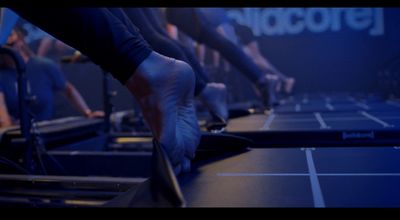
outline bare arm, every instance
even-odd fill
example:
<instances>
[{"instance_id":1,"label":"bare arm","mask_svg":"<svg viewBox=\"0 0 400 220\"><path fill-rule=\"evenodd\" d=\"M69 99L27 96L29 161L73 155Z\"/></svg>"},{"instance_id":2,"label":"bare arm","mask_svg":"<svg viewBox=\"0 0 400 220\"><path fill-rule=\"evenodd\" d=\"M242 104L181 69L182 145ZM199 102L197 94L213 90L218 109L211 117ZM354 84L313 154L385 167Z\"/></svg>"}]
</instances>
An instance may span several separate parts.
<instances>
[{"instance_id":1,"label":"bare arm","mask_svg":"<svg viewBox=\"0 0 400 220\"><path fill-rule=\"evenodd\" d=\"M95 117L100 117L104 116L104 112L100 111L96 111L92 112L81 95L77 90L71 83L67 82L66 85L66 89L65 87L64 93L68 100L80 113L86 117L90 118Z\"/></svg>"},{"instance_id":2,"label":"bare arm","mask_svg":"<svg viewBox=\"0 0 400 220\"><path fill-rule=\"evenodd\" d=\"M205 58L205 49L206 49L204 44L199 44L197 41L196 43L196 47L195 45L196 51L196 53L199 61L202 66L204 66Z\"/></svg>"},{"instance_id":3,"label":"bare arm","mask_svg":"<svg viewBox=\"0 0 400 220\"><path fill-rule=\"evenodd\" d=\"M178 40L178 30L176 26L169 23L168 23L166 28L167 30L168 35L173 39L176 40Z\"/></svg>"},{"instance_id":4,"label":"bare arm","mask_svg":"<svg viewBox=\"0 0 400 220\"><path fill-rule=\"evenodd\" d=\"M38 48L37 52L37 56L41 57L45 57L51 49L53 46L53 39L52 39L48 37L44 37L40 42L39 48Z\"/></svg>"},{"instance_id":5,"label":"bare arm","mask_svg":"<svg viewBox=\"0 0 400 220\"><path fill-rule=\"evenodd\" d=\"M12 125L12 121L7 109L7 107L5 101L4 95L1 91L0 93L0 127L7 127Z\"/></svg>"},{"instance_id":6,"label":"bare arm","mask_svg":"<svg viewBox=\"0 0 400 220\"><path fill-rule=\"evenodd\" d=\"M279 76L280 78L285 79L288 77L286 76L274 67L266 58L262 56L259 50L257 42L252 42L248 44L243 48L246 54L251 57L254 61L263 71L270 72Z\"/></svg>"}]
</instances>

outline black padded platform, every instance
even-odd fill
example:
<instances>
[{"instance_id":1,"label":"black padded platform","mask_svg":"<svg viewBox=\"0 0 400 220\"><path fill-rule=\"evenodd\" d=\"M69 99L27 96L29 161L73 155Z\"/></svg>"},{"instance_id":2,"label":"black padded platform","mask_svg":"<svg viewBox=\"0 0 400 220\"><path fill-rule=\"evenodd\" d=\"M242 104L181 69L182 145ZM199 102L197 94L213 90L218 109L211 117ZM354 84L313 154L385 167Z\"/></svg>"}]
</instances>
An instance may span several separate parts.
<instances>
[{"instance_id":1,"label":"black padded platform","mask_svg":"<svg viewBox=\"0 0 400 220\"><path fill-rule=\"evenodd\" d=\"M192 173L185 175L179 176L179 182L188 207L400 207L399 199L400 193L397 186L400 176L400 147L386 147L382 146L365 148L319 148L312 148L268 149L255 149L239 152L231 152L195 162ZM82 184L70 184L75 189L68 194L73 201L80 200L92 201L92 205L98 205L110 198L121 194L127 188L112 188L107 191L100 188L98 190L105 193L100 197L101 193L92 192L92 194L77 190ZM28 187L24 190L11 192L25 197L29 192ZM43 190L32 197L42 196Z\"/></svg>"},{"instance_id":2,"label":"black padded platform","mask_svg":"<svg viewBox=\"0 0 400 220\"><path fill-rule=\"evenodd\" d=\"M56 176L52 175L48 176L18 175L0 175L0 204L4 206L53 207L91 207L89 206L99 207L185 207L186 203L181 191L172 167L162 145L154 140L152 145L154 145L150 163L144 166L151 169L151 173L150 177L146 179L140 178L121 178L109 177L119 175L109 171L107 177L97 177L92 174L86 174L86 176L74 176L70 175ZM122 167L117 164L109 164L110 168L116 170ZM120 183L125 181L131 183L131 186L120 187ZM97 161L98 166L108 161ZM90 164L88 168L93 168L97 164ZM83 168L78 165L75 169Z\"/></svg>"},{"instance_id":3,"label":"black padded platform","mask_svg":"<svg viewBox=\"0 0 400 220\"><path fill-rule=\"evenodd\" d=\"M252 137L257 146L265 149L252 149L236 148L232 144L232 151L224 136L218 136L223 152L209 157L197 158L193 165L193 172L179 176L178 180L187 206L194 207L400 207L398 184L400 180L400 168L399 134L397 129L400 125L397 100L388 102L372 98L365 99L369 109L348 102L339 97L334 97L336 105L349 105L359 107L355 110L321 110L320 105L308 111L273 111L273 116L256 114L231 120L227 131L235 134L247 134L258 135ZM127 152L120 152L115 148L115 152L101 151L101 147L92 142L97 148L88 147L85 151L80 151L77 144L48 152L78 175L93 175L136 176L140 170L145 173L138 175L148 177L150 170L140 168L149 167L151 157L149 153ZM98 189L105 194L98 200L87 200L100 195L95 192L80 194L79 187L72 190L69 195L81 201L92 201L92 206L98 206L126 191L127 188L114 188ZM29 187L14 192L11 186L6 197L3 191L0 197L0 204L12 204L19 201L19 196L29 200L38 196L38 192L29 191ZM244 143L249 143L246 139L237 139L240 146ZM43 201L48 201L52 192L41 191L48 194ZM145 138L136 142L150 142ZM290 147L286 149L274 148L279 146ZM89 196L82 200L81 195ZM309 103L313 96L308 96ZM388 110L386 106L395 107Z\"/></svg>"},{"instance_id":4,"label":"black padded platform","mask_svg":"<svg viewBox=\"0 0 400 220\"><path fill-rule=\"evenodd\" d=\"M355 98L348 96L335 97L322 99L321 97L307 98L304 105L304 100L299 104L293 104L298 97L288 101L271 112L267 114L255 114L230 120L226 131L231 134L246 137L253 140L258 146L279 147L289 147L304 146L316 144L320 147L326 146L381 145L393 145L400 142L400 102L380 100L372 97L361 102L355 101ZM330 101L330 111L322 102L326 102L326 99L336 101Z\"/></svg>"},{"instance_id":5,"label":"black padded platform","mask_svg":"<svg viewBox=\"0 0 400 220\"><path fill-rule=\"evenodd\" d=\"M333 112L366 111L400 111L400 103L393 101L388 101L372 95L368 96L362 95L357 96L345 94L324 95L320 94L315 95L298 95L290 97L286 100L283 101L282 105L275 108L275 112L280 113L289 113L312 112Z\"/></svg>"},{"instance_id":6,"label":"black padded platform","mask_svg":"<svg viewBox=\"0 0 400 220\"><path fill-rule=\"evenodd\" d=\"M78 116L70 117L57 119L49 121L38 122L37 126L44 143L48 149L56 147L60 147L82 140L88 139L97 136L102 131L103 125L103 119L89 119L84 117ZM18 125L14 127L8 128L1 131L0 147L1 146L18 145L18 143L24 144L19 127Z\"/></svg>"},{"instance_id":7,"label":"black padded platform","mask_svg":"<svg viewBox=\"0 0 400 220\"><path fill-rule=\"evenodd\" d=\"M44 176L22 175L0 175L0 203L1 207L97 207L102 205L111 199L129 190L130 188L135 187L147 180L143 178L121 178L99 177L65 176Z\"/></svg>"},{"instance_id":8,"label":"black padded platform","mask_svg":"<svg viewBox=\"0 0 400 220\"><path fill-rule=\"evenodd\" d=\"M381 146L373 148L369 147L345 148L301 148L279 149L255 149L239 154L232 154L218 157L197 164L193 173L179 177L182 190L189 207L400 207L398 184L400 180L400 150L396 147L386 147Z\"/></svg>"}]
</instances>

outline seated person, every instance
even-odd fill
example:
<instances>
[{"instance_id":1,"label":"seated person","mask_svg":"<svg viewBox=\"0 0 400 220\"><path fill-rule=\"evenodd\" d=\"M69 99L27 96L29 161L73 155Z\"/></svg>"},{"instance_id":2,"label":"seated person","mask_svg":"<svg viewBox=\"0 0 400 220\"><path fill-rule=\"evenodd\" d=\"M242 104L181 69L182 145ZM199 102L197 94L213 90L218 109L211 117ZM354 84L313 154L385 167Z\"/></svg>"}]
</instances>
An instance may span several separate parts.
<instances>
[{"instance_id":1,"label":"seated person","mask_svg":"<svg viewBox=\"0 0 400 220\"><path fill-rule=\"evenodd\" d=\"M7 41L7 44L19 52L26 64L27 91L36 98L30 104L30 110L34 116L36 121L48 120L52 118L54 110L53 101L55 92L63 92L74 107L83 115L87 117L100 117L105 114L100 111L91 111L82 97L72 84L67 81L59 68L52 61L45 58L41 58L34 56L32 52L23 40L23 31L17 27L12 32ZM3 101L0 111L2 121L1 126L7 126L17 123L19 113L17 86L17 76L14 62L9 58L3 56L1 61L0 78L0 102Z\"/></svg>"},{"instance_id":2,"label":"seated person","mask_svg":"<svg viewBox=\"0 0 400 220\"><path fill-rule=\"evenodd\" d=\"M73 53L74 49L65 44L44 31L23 19L21 18L17 21L17 26L23 27L20 29L24 31L24 39L26 43L33 52L39 57L45 57L52 60L58 65L62 56Z\"/></svg>"}]
</instances>

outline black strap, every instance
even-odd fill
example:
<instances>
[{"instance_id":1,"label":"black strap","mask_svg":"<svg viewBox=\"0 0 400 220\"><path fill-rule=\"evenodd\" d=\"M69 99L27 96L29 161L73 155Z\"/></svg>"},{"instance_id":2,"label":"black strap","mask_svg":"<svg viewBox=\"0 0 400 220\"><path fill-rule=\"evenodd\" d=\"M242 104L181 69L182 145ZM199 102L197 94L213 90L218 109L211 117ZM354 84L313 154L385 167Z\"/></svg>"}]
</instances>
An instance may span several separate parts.
<instances>
[{"instance_id":1,"label":"black strap","mask_svg":"<svg viewBox=\"0 0 400 220\"><path fill-rule=\"evenodd\" d=\"M165 151L163 146L155 140L153 138L152 170L152 174L151 177L139 185L132 188L126 192L106 203L103 207L185 207L186 203L175 175L171 164Z\"/></svg>"}]
</instances>

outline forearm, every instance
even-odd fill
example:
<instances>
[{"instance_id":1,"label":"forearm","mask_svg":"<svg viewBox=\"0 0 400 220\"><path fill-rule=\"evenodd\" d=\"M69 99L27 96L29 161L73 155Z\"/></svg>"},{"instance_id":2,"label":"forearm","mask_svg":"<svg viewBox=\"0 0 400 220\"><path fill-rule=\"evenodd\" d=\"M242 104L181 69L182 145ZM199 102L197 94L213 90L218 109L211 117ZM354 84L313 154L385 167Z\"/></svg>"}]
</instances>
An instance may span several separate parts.
<instances>
[{"instance_id":1,"label":"forearm","mask_svg":"<svg viewBox=\"0 0 400 220\"><path fill-rule=\"evenodd\" d=\"M0 93L0 127L7 127L12 125L12 121L7 109L5 102L4 96L3 93Z\"/></svg>"},{"instance_id":2,"label":"forearm","mask_svg":"<svg viewBox=\"0 0 400 220\"><path fill-rule=\"evenodd\" d=\"M53 45L53 39L51 39L47 37L43 38L40 42L40 44L37 51L37 56L44 57L46 56L51 49Z\"/></svg>"},{"instance_id":3,"label":"forearm","mask_svg":"<svg viewBox=\"0 0 400 220\"><path fill-rule=\"evenodd\" d=\"M167 24L167 27L166 27L168 35L173 39L176 40L178 40L178 30L176 26L171 24Z\"/></svg>"},{"instance_id":4,"label":"forearm","mask_svg":"<svg viewBox=\"0 0 400 220\"><path fill-rule=\"evenodd\" d=\"M270 68L270 67L266 61L266 60L259 56L259 54L253 51L250 47L246 46L242 48L246 55L247 55L256 63L259 68L261 68L264 72L269 71L273 71Z\"/></svg>"},{"instance_id":5,"label":"forearm","mask_svg":"<svg viewBox=\"0 0 400 220\"><path fill-rule=\"evenodd\" d=\"M71 83L67 82L67 85L64 93L70 103L73 105L75 109L79 111L82 115L87 116L91 113L91 111L87 104L81 95Z\"/></svg>"},{"instance_id":6,"label":"forearm","mask_svg":"<svg viewBox=\"0 0 400 220\"><path fill-rule=\"evenodd\" d=\"M288 78L275 67L265 58L256 50L251 47L247 46L245 46L244 49L245 53L252 58L259 68L261 68L263 71L278 75L279 77L283 79Z\"/></svg>"},{"instance_id":7,"label":"forearm","mask_svg":"<svg viewBox=\"0 0 400 220\"><path fill-rule=\"evenodd\" d=\"M220 61L220 53L219 55L218 51L213 50L212 52L213 56L213 66L215 67L219 67Z\"/></svg>"},{"instance_id":8,"label":"forearm","mask_svg":"<svg viewBox=\"0 0 400 220\"><path fill-rule=\"evenodd\" d=\"M268 61L267 59L263 58L264 61L262 62L265 62L268 69L269 68L272 72L272 73L276 74L278 76L282 79L284 80L288 77L281 72Z\"/></svg>"},{"instance_id":9,"label":"forearm","mask_svg":"<svg viewBox=\"0 0 400 220\"><path fill-rule=\"evenodd\" d=\"M196 43L196 51L199 63L200 62L204 67L205 57L205 45L203 44Z\"/></svg>"}]
</instances>

